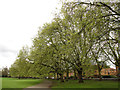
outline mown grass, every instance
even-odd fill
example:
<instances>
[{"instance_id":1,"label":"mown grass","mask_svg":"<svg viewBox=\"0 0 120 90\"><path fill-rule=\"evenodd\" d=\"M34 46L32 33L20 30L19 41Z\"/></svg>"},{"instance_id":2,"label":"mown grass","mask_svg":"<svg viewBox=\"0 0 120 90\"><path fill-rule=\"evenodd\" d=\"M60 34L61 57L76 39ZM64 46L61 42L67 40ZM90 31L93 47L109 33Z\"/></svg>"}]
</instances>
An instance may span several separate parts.
<instances>
[{"instance_id":1,"label":"mown grass","mask_svg":"<svg viewBox=\"0 0 120 90\"><path fill-rule=\"evenodd\" d=\"M38 79L24 79L10 78L2 78L2 88L24 88L38 84L42 82L44 80Z\"/></svg>"},{"instance_id":2,"label":"mown grass","mask_svg":"<svg viewBox=\"0 0 120 90\"><path fill-rule=\"evenodd\" d=\"M67 82L60 83L62 82L55 80L53 81L54 83L52 87L53 89L56 88L118 88L118 81L103 81L89 80L84 80L84 83L78 83L78 80L70 80Z\"/></svg>"}]
</instances>

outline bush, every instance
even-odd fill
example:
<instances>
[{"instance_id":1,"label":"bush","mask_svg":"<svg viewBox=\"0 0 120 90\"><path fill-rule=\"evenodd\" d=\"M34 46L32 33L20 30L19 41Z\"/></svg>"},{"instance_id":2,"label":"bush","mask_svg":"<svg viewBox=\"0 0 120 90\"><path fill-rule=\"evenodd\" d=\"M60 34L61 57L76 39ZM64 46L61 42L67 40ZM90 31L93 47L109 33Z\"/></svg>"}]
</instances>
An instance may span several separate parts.
<instances>
[{"instance_id":1,"label":"bush","mask_svg":"<svg viewBox=\"0 0 120 90\"><path fill-rule=\"evenodd\" d=\"M99 78L99 75L94 75L93 78Z\"/></svg>"},{"instance_id":2,"label":"bush","mask_svg":"<svg viewBox=\"0 0 120 90\"><path fill-rule=\"evenodd\" d=\"M69 79L73 79L71 80L76 79L78 78L74 76L70 76Z\"/></svg>"},{"instance_id":3,"label":"bush","mask_svg":"<svg viewBox=\"0 0 120 90\"><path fill-rule=\"evenodd\" d=\"M111 75L103 75L102 78L117 78L117 76Z\"/></svg>"},{"instance_id":4,"label":"bush","mask_svg":"<svg viewBox=\"0 0 120 90\"><path fill-rule=\"evenodd\" d=\"M73 79L74 79L74 76L71 76L68 78Z\"/></svg>"}]
</instances>

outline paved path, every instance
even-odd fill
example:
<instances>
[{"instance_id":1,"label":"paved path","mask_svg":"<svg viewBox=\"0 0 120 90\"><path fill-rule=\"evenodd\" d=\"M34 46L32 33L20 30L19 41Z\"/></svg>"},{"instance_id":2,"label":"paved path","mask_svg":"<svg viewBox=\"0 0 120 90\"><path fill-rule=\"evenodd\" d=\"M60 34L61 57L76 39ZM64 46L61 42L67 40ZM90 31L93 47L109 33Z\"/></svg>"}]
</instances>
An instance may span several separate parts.
<instances>
[{"instance_id":1,"label":"paved path","mask_svg":"<svg viewBox=\"0 0 120 90\"><path fill-rule=\"evenodd\" d=\"M22 89L25 90L42 90L46 89L47 90L52 90L50 88L52 85L52 81L51 81L46 80L41 83L33 86L32 86Z\"/></svg>"}]
</instances>

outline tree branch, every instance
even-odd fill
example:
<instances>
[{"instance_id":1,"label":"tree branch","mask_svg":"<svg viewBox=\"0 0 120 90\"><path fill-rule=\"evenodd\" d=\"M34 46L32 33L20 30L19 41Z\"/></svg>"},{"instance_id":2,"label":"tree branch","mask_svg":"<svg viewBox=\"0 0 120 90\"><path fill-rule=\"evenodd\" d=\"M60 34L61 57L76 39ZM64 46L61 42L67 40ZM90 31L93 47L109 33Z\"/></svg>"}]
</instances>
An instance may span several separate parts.
<instances>
[{"instance_id":1,"label":"tree branch","mask_svg":"<svg viewBox=\"0 0 120 90\"><path fill-rule=\"evenodd\" d=\"M106 7L110 10L116 14L120 16L120 14L112 9L111 7L106 4L102 2L100 2L102 5Z\"/></svg>"}]
</instances>

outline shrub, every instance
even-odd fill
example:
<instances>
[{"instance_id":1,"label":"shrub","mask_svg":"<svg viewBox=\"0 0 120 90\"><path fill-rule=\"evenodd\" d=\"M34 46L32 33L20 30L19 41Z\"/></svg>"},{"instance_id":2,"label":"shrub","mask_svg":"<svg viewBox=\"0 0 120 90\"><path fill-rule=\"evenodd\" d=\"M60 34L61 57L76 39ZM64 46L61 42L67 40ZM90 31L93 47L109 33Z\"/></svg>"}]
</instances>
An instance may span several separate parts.
<instances>
[{"instance_id":1,"label":"shrub","mask_svg":"<svg viewBox=\"0 0 120 90\"><path fill-rule=\"evenodd\" d=\"M117 78L117 76L111 75L103 75L102 78Z\"/></svg>"}]
</instances>

